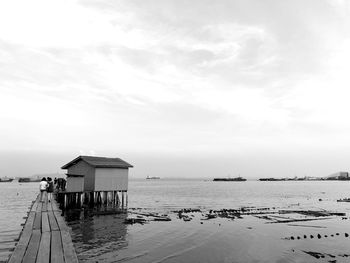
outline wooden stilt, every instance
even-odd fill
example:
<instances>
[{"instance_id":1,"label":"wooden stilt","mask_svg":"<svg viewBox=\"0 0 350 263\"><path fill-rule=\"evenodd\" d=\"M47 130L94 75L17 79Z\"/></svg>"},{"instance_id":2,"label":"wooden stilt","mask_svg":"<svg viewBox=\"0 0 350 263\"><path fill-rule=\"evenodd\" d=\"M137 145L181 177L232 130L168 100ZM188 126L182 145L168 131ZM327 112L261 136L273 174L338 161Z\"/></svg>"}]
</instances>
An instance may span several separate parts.
<instances>
[{"instance_id":1,"label":"wooden stilt","mask_svg":"<svg viewBox=\"0 0 350 263\"><path fill-rule=\"evenodd\" d=\"M90 207L93 207L94 205L94 192L90 192L89 197L89 203Z\"/></svg>"},{"instance_id":2,"label":"wooden stilt","mask_svg":"<svg viewBox=\"0 0 350 263\"><path fill-rule=\"evenodd\" d=\"M117 192L117 206L120 207L120 203L119 192Z\"/></svg>"},{"instance_id":3,"label":"wooden stilt","mask_svg":"<svg viewBox=\"0 0 350 263\"><path fill-rule=\"evenodd\" d=\"M95 191L81 192L62 192L57 194L57 200L60 200L60 203L63 208L66 209L72 208L77 209L88 206L91 208L96 208L104 210L117 209L123 209L121 210L127 209L128 205L128 194L126 190L120 190L118 191L99 191L93 192Z\"/></svg>"},{"instance_id":4,"label":"wooden stilt","mask_svg":"<svg viewBox=\"0 0 350 263\"><path fill-rule=\"evenodd\" d=\"M108 192L106 191L103 192L104 200L103 201L105 202L103 202L106 207L108 202L107 201L107 196Z\"/></svg>"},{"instance_id":5,"label":"wooden stilt","mask_svg":"<svg viewBox=\"0 0 350 263\"><path fill-rule=\"evenodd\" d=\"M64 200L64 209L68 208L67 207L67 197L65 193L63 198Z\"/></svg>"},{"instance_id":6,"label":"wooden stilt","mask_svg":"<svg viewBox=\"0 0 350 263\"><path fill-rule=\"evenodd\" d=\"M123 191L121 192L122 196L122 209L124 209L124 192Z\"/></svg>"}]
</instances>

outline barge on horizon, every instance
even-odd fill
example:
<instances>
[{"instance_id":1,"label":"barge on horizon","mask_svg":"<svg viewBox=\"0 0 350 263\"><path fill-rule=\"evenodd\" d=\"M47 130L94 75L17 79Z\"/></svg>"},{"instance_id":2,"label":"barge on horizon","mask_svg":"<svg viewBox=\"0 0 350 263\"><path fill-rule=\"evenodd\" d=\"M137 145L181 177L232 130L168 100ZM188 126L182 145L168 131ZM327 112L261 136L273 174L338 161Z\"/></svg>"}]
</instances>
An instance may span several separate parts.
<instances>
[{"instance_id":1,"label":"barge on horizon","mask_svg":"<svg viewBox=\"0 0 350 263\"><path fill-rule=\"evenodd\" d=\"M247 179L241 177L238 177L234 178L214 178L213 181L246 181Z\"/></svg>"}]
</instances>

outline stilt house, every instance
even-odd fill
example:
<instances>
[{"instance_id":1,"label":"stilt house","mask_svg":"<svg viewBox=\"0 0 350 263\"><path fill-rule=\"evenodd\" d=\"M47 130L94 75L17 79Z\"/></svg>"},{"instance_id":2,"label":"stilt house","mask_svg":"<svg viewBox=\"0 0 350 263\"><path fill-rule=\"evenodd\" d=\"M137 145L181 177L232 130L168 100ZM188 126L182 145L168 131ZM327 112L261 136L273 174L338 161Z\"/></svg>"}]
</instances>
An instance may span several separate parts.
<instances>
[{"instance_id":1,"label":"stilt house","mask_svg":"<svg viewBox=\"0 0 350 263\"><path fill-rule=\"evenodd\" d=\"M133 167L133 166L119 158L112 158L89 156L79 156L62 167L62 169L67 169L67 181L66 192L88 192L117 191L126 192L128 189L128 169Z\"/></svg>"}]
</instances>

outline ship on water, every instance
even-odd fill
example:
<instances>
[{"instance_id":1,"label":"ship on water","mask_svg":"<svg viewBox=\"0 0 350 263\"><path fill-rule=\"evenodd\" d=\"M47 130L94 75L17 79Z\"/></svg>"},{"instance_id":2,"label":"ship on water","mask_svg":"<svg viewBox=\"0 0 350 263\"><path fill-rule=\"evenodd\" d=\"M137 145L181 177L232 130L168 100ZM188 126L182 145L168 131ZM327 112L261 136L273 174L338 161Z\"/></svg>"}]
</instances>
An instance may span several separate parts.
<instances>
[{"instance_id":1,"label":"ship on water","mask_svg":"<svg viewBox=\"0 0 350 263\"><path fill-rule=\"evenodd\" d=\"M214 178L213 181L246 181L247 179L240 177L237 177L233 178Z\"/></svg>"},{"instance_id":2,"label":"ship on water","mask_svg":"<svg viewBox=\"0 0 350 263\"><path fill-rule=\"evenodd\" d=\"M160 179L160 177L153 177L147 176L146 179Z\"/></svg>"},{"instance_id":3,"label":"ship on water","mask_svg":"<svg viewBox=\"0 0 350 263\"><path fill-rule=\"evenodd\" d=\"M5 177L4 178L0 178L0 182L11 182L15 179Z\"/></svg>"},{"instance_id":4,"label":"ship on water","mask_svg":"<svg viewBox=\"0 0 350 263\"><path fill-rule=\"evenodd\" d=\"M36 178L24 177L20 177L18 180L19 183L35 182L40 182L41 180L40 178Z\"/></svg>"}]
</instances>

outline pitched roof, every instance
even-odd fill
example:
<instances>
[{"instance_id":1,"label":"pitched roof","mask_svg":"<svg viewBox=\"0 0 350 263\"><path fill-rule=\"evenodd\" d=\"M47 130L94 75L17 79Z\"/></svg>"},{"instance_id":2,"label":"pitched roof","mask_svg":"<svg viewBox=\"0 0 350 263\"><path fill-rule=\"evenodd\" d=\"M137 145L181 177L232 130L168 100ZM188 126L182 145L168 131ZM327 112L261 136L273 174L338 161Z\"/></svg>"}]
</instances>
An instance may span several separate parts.
<instances>
[{"instance_id":1,"label":"pitched roof","mask_svg":"<svg viewBox=\"0 0 350 263\"><path fill-rule=\"evenodd\" d=\"M78 157L61 167L61 169L67 169L71 166L74 165L80 161L84 161L90 165L96 168L129 168L133 167L132 165L126 162L119 158L96 157L94 156L78 156Z\"/></svg>"}]
</instances>

